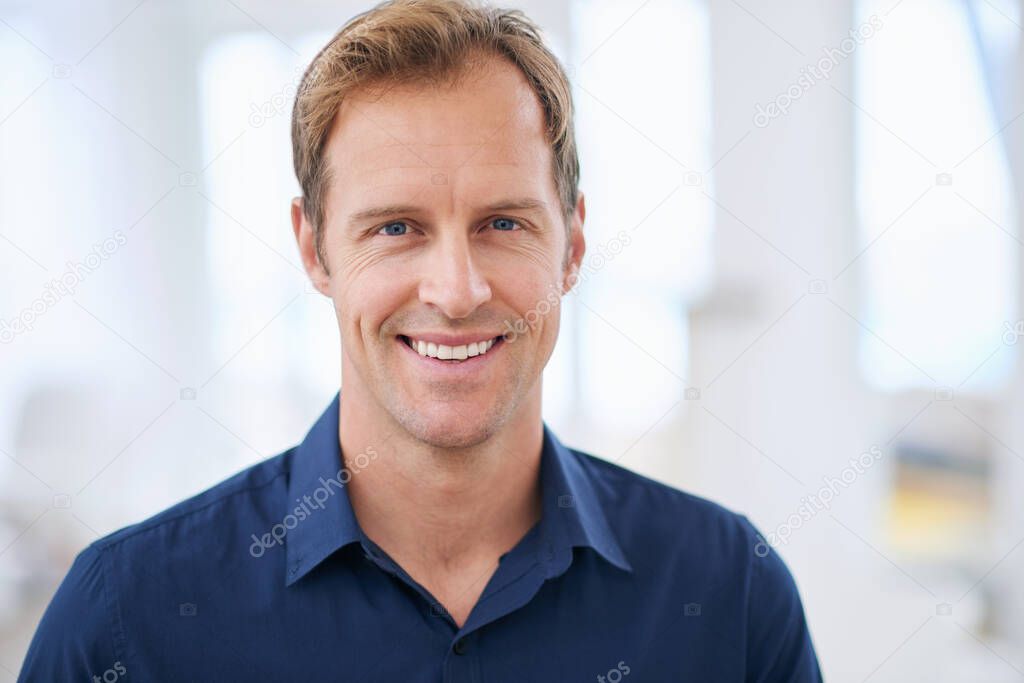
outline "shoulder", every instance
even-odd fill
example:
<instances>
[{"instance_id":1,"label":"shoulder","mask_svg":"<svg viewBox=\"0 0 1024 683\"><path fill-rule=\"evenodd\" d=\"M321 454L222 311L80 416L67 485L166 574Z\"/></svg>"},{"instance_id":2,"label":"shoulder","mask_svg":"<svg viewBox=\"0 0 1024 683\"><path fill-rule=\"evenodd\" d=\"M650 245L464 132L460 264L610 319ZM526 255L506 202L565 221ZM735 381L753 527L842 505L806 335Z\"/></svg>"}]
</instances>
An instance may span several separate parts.
<instances>
[{"instance_id":1,"label":"shoulder","mask_svg":"<svg viewBox=\"0 0 1024 683\"><path fill-rule=\"evenodd\" d=\"M289 472L295 448L250 466L223 481L142 521L123 528L94 542L99 551L117 551L121 546L163 542L168 533L194 528L199 534L216 532L217 528L230 527L233 520L264 516L267 502L280 498L287 486Z\"/></svg>"},{"instance_id":2,"label":"shoulder","mask_svg":"<svg viewBox=\"0 0 1024 683\"><path fill-rule=\"evenodd\" d=\"M712 566L716 574L733 573L741 576L747 585L783 589L795 593L795 584L786 565L747 516L713 501L641 475L616 464L579 451L572 451L589 475L597 498L620 539L628 544L631 539L640 539L648 549L657 549L661 552L676 548L692 558L699 558L701 565Z\"/></svg>"},{"instance_id":3,"label":"shoulder","mask_svg":"<svg viewBox=\"0 0 1024 683\"><path fill-rule=\"evenodd\" d=\"M296 449L292 449L254 465L194 496L172 506L147 519L119 530L96 541L93 547L108 558L108 583L115 600L119 601L126 620L133 623L144 614L137 608L165 595L182 594L181 603L191 603L206 595L206 591L228 577L248 576L252 570L252 534L261 534L279 520L286 504L291 463Z\"/></svg>"},{"instance_id":4,"label":"shoulder","mask_svg":"<svg viewBox=\"0 0 1024 683\"><path fill-rule=\"evenodd\" d=\"M746 516L714 502L651 479L620 466L579 451L572 451L588 474L598 500L629 559L647 581L660 585L676 586L690 594L708 586L716 604L733 606L734 622L745 634L747 665L752 680L820 681L820 674L797 585L787 565Z\"/></svg>"},{"instance_id":5,"label":"shoulder","mask_svg":"<svg viewBox=\"0 0 1024 683\"><path fill-rule=\"evenodd\" d=\"M168 586L175 576L186 576L202 567L204 563L223 561L227 542L241 547L246 536L238 534L251 526L254 530L280 508L275 502L284 500L292 450L250 467L196 495L149 518L98 539L77 555L42 617L26 655L19 681L87 679L127 665L125 628L122 622L125 605L156 585Z\"/></svg>"},{"instance_id":6,"label":"shoulder","mask_svg":"<svg viewBox=\"0 0 1024 683\"><path fill-rule=\"evenodd\" d=\"M120 662L121 642L123 637L114 618L107 581L106 560L101 550L94 544L79 553L46 610L31 642L18 681L87 679L94 674L102 675L104 671Z\"/></svg>"},{"instance_id":7,"label":"shoulder","mask_svg":"<svg viewBox=\"0 0 1024 683\"><path fill-rule=\"evenodd\" d=\"M614 463L583 452L570 449L589 476L598 500L608 513L609 521L616 530L631 536L638 534L652 542L672 546L714 545L721 551L732 554L737 561L748 554L744 550L752 550L762 538L757 530L744 515L713 501L652 479Z\"/></svg>"},{"instance_id":8,"label":"shoulder","mask_svg":"<svg viewBox=\"0 0 1024 683\"><path fill-rule=\"evenodd\" d=\"M748 666L758 674L757 681L781 680L804 681L821 681L821 675L799 591L793 576L780 555L758 533L758 543L755 548L750 581L748 609Z\"/></svg>"}]
</instances>

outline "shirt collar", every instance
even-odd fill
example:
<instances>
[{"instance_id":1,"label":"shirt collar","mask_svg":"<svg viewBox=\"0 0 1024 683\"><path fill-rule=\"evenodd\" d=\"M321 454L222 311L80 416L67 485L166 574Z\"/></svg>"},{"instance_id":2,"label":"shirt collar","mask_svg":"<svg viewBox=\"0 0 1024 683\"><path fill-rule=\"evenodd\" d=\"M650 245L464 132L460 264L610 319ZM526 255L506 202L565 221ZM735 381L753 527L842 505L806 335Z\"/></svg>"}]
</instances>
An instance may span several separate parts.
<instances>
[{"instance_id":1,"label":"shirt collar","mask_svg":"<svg viewBox=\"0 0 1024 683\"><path fill-rule=\"evenodd\" d=\"M339 439L340 391L294 452L291 465L285 516L282 521L287 529L285 540L286 568L286 585L291 585L343 546L362 540L363 535L357 521L344 485L352 474L343 470ZM289 515L296 519L288 529ZM301 510L310 512L299 520Z\"/></svg>"},{"instance_id":2,"label":"shirt collar","mask_svg":"<svg viewBox=\"0 0 1024 683\"><path fill-rule=\"evenodd\" d=\"M545 423L543 427L543 447L541 463L542 507L541 539L548 544L548 551L569 550L570 556L572 547L590 547L610 563L626 571L633 571L608 521L594 488L594 483L581 461L584 456L565 447Z\"/></svg>"},{"instance_id":3,"label":"shirt collar","mask_svg":"<svg viewBox=\"0 0 1024 683\"><path fill-rule=\"evenodd\" d=\"M354 473L343 470L339 441L340 391L293 453L288 488L288 500L282 523L287 529L285 543L286 565L286 585L293 584L343 546L366 540L354 513L344 485ZM590 547L610 563L626 571L632 571L600 505L590 477L582 466L579 455L566 448L544 423L541 463L542 507L540 535L548 550L570 551L574 547Z\"/></svg>"}]
</instances>

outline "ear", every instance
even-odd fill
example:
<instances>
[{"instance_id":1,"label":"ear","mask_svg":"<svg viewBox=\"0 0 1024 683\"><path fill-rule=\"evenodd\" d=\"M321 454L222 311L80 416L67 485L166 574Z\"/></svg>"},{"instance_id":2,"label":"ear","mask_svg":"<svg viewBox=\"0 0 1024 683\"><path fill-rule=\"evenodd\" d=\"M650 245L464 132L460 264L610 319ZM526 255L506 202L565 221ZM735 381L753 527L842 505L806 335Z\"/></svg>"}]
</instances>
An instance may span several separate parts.
<instances>
[{"instance_id":1,"label":"ear","mask_svg":"<svg viewBox=\"0 0 1024 683\"><path fill-rule=\"evenodd\" d=\"M586 247L583 229L586 213L584 193L579 192L576 206L570 219L569 242L563 272L563 294L569 293L576 284L580 277L579 273Z\"/></svg>"},{"instance_id":2,"label":"ear","mask_svg":"<svg viewBox=\"0 0 1024 683\"><path fill-rule=\"evenodd\" d=\"M291 217L293 230L305 271L314 287L322 294L329 297L329 274L320 260L316 250L315 241L315 236L312 225L305 215L303 208L303 199L299 197L294 197L291 203Z\"/></svg>"}]
</instances>

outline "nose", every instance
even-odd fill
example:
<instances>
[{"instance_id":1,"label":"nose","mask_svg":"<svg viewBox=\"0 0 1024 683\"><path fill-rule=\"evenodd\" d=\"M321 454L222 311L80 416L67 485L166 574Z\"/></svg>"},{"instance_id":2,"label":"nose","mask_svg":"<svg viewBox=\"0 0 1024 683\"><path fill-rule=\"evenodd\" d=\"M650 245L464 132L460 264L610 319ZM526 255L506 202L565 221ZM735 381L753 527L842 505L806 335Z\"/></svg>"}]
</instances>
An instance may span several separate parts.
<instances>
[{"instance_id":1,"label":"nose","mask_svg":"<svg viewBox=\"0 0 1024 683\"><path fill-rule=\"evenodd\" d=\"M469 235L448 233L436 241L430 251L421 275L419 294L421 302L435 306L450 319L460 319L468 316L491 298L491 290L485 276L475 259Z\"/></svg>"}]
</instances>

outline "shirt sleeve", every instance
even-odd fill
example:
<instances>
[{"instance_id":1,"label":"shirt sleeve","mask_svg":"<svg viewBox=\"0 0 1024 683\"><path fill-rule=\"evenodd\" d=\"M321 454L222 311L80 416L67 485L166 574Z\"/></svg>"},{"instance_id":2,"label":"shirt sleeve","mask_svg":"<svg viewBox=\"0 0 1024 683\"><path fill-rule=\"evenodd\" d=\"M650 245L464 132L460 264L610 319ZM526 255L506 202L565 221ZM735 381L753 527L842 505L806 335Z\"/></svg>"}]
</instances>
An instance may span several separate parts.
<instances>
[{"instance_id":1,"label":"shirt sleeve","mask_svg":"<svg viewBox=\"0 0 1024 683\"><path fill-rule=\"evenodd\" d=\"M106 584L103 550L93 545L78 555L43 615L31 642L17 682L56 681L92 681L96 675L102 681L105 673L111 670L120 675L126 672L123 656L118 655L115 643L111 605L107 600L111 595Z\"/></svg>"},{"instance_id":2,"label":"shirt sleeve","mask_svg":"<svg viewBox=\"0 0 1024 683\"><path fill-rule=\"evenodd\" d=\"M751 683L795 682L820 683L822 678L797 587L789 570L779 555L764 540L763 536L750 524L753 540L751 547L752 562L748 628L747 681Z\"/></svg>"}]
</instances>

